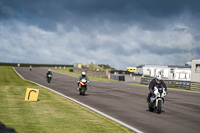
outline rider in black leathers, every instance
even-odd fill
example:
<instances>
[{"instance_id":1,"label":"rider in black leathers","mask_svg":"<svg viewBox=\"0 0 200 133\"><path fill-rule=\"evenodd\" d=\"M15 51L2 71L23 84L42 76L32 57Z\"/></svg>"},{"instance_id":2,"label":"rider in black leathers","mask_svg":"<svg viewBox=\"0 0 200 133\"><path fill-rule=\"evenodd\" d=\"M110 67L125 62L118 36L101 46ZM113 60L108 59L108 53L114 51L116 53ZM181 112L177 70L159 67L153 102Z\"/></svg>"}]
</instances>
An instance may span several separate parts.
<instances>
[{"instance_id":1,"label":"rider in black leathers","mask_svg":"<svg viewBox=\"0 0 200 133\"><path fill-rule=\"evenodd\" d=\"M157 75L156 78L152 79L152 80L149 85L149 91L150 91L147 98L147 102L149 103L150 102L150 98L152 95L154 91L154 87L158 85L158 86L161 85L164 87L166 92L167 92L167 87L163 80L162 79L161 75Z\"/></svg>"},{"instance_id":2,"label":"rider in black leathers","mask_svg":"<svg viewBox=\"0 0 200 133\"><path fill-rule=\"evenodd\" d=\"M46 78L48 78L48 75L51 74L53 78L53 76L51 70L49 69L46 75Z\"/></svg>"}]
</instances>

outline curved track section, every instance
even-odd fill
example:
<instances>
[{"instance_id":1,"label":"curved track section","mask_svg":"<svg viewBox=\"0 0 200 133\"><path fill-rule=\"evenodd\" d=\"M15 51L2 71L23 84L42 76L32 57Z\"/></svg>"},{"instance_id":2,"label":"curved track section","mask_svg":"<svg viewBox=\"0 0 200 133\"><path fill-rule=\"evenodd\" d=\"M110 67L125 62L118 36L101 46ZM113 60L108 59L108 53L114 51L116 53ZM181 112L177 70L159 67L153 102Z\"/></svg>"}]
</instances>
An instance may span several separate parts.
<instances>
[{"instance_id":1,"label":"curved track section","mask_svg":"<svg viewBox=\"0 0 200 133\"><path fill-rule=\"evenodd\" d=\"M46 76L47 69L43 68L34 68L31 72L28 67L16 67L15 69L20 75L26 79L40 84L58 92L64 95L72 98L78 101L102 112L110 116L127 124L136 128L141 131L151 133L168 133L166 132L175 133L179 132L184 133L198 133L200 130L200 93L186 92L187 91L168 90L169 94L166 99L167 101L164 106L164 111L160 114L153 113L148 111L147 108L146 98L148 93L147 87L130 85L125 84L121 83L107 83L94 81L90 81L87 92L86 91L86 96L80 96L76 89L77 85L77 78L70 76L53 72L53 78L51 83L47 83L45 76Z\"/></svg>"}]
</instances>

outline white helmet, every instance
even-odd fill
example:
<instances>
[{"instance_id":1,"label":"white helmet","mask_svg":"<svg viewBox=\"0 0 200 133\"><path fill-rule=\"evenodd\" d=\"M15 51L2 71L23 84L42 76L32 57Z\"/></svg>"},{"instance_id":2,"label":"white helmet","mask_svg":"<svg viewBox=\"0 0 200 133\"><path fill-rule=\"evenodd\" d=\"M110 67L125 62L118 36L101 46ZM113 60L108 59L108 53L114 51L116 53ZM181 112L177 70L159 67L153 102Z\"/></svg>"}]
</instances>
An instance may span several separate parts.
<instances>
[{"instance_id":1,"label":"white helmet","mask_svg":"<svg viewBox=\"0 0 200 133\"><path fill-rule=\"evenodd\" d=\"M51 69L48 69L48 71L51 71Z\"/></svg>"},{"instance_id":2,"label":"white helmet","mask_svg":"<svg viewBox=\"0 0 200 133\"><path fill-rule=\"evenodd\" d=\"M82 72L82 75L85 76L87 74L84 72Z\"/></svg>"},{"instance_id":3,"label":"white helmet","mask_svg":"<svg viewBox=\"0 0 200 133\"><path fill-rule=\"evenodd\" d=\"M161 75L157 75L156 77L156 81L159 85L161 83L162 77Z\"/></svg>"}]
</instances>

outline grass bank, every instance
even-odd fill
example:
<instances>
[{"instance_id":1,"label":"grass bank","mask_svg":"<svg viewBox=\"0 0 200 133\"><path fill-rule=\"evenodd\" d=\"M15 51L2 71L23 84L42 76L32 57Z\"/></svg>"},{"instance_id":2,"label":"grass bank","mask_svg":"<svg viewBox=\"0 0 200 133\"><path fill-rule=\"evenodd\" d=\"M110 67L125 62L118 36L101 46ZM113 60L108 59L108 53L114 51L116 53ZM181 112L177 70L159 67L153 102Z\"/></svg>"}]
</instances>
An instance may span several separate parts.
<instances>
[{"instance_id":1,"label":"grass bank","mask_svg":"<svg viewBox=\"0 0 200 133\"><path fill-rule=\"evenodd\" d=\"M114 133L133 132L128 129L100 115L76 103L50 91L27 81L22 80L14 71L11 67L0 67L0 102L0 121L7 126L15 129L19 133L64 133L68 132L73 133ZM35 88L40 90L39 95L39 101L35 102L28 102L24 101L25 96L25 92L27 87L31 88Z\"/></svg>"},{"instance_id":2,"label":"grass bank","mask_svg":"<svg viewBox=\"0 0 200 133\"><path fill-rule=\"evenodd\" d=\"M90 81L91 80L99 81L108 82L122 82L120 81L119 81L111 79L96 77L87 75ZM77 77L81 76L80 75L79 73L69 72L69 70L68 69L64 70L53 69L53 71L65 74Z\"/></svg>"}]
</instances>

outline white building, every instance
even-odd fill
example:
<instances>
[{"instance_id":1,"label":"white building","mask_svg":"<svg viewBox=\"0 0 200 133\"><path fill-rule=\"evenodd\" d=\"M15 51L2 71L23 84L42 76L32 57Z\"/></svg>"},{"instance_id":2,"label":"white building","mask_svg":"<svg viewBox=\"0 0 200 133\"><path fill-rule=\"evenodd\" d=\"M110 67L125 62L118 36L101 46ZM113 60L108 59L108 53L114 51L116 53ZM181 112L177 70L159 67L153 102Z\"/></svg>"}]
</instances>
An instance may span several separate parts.
<instances>
[{"instance_id":1,"label":"white building","mask_svg":"<svg viewBox=\"0 0 200 133\"><path fill-rule=\"evenodd\" d=\"M200 59L198 60L192 60L191 67L192 70L191 81L196 82L200 82Z\"/></svg>"},{"instance_id":2,"label":"white building","mask_svg":"<svg viewBox=\"0 0 200 133\"><path fill-rule=\"evenodd\" d=\"M191 79L191 66L168 66L169 70L169 74L168 79L173 80L181 80L190 81Z\"/></svg>"},{"instance_id":3,"label":"white building","mask_svg":"<svg viewBox=\"0 0 200 133\"><path fill-rule=\"evenodd\" d=\"M191 79L191 67L189 66L166 66L150 65L141 65L137 67L136 74L141 74L145 76L155 77L156 75L161 74L164 79L175 80L183 80L190 81Z\"/></svg>"},{"instance_id":4,"label":"white building","mask_svg":"<svg viewBox=\"0 0 200 133\"><path fill-rule=\"evenodd\" d=\"M168 76L168 67L166 66L150 65L141 65L137 67L136 74L141 74L145 76L155 77L156 75L161 74L162 74L162 76L167 78Z\"/></svg>"}]
</instances>

